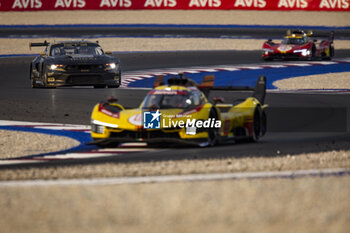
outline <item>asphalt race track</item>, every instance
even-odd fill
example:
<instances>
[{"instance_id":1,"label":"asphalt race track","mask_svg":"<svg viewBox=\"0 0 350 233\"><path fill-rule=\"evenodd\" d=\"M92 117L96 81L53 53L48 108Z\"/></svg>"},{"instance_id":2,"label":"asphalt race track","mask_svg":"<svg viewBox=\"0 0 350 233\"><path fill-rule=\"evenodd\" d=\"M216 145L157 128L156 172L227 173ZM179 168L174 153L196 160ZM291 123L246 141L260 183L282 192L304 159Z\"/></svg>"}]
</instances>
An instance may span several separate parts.
<instances>
[{"instance_id":1,"label":"asphalt race track","mask_svg":"<svg viewBox=\"0 0 350 233\"><path fill-rule=\"evenodd\" d=\"M161 151L114 157L75 161L67 162L72 163L116 161L142 161L172 159L253 156L271 156L287 154L295 154L305 152L317 152L330 150L339 145L344 149L350 149L350 139L348 114L350 107L349 100L350 94L309 94L275 93L269 92L266 98L266 103L270 106L268 112L268 134L258 143L227 144L212 148L191 148L171 149L167 151L166 155ZM10 120L57 123L89 124L92 107L99 101L104 100L110 96L118 97L120 103L129 108L138 106L148 90L113 89L73 88L41 89L31 89L29 79L29 64L32 57L21 57L19 58L1 58L0 69L1 76L0 95L0 120ZM124 73L151 68L179 67L201 65L259 63L259 51L244 52L226 51L204 51L202 52L170 52L124 53L116 54L121 60ZM226 102L249 96L250 92L212 92L211 96L223 96ZM337 51L336 58L349 56L349 50Z\"/></svg>"}]
</instances>

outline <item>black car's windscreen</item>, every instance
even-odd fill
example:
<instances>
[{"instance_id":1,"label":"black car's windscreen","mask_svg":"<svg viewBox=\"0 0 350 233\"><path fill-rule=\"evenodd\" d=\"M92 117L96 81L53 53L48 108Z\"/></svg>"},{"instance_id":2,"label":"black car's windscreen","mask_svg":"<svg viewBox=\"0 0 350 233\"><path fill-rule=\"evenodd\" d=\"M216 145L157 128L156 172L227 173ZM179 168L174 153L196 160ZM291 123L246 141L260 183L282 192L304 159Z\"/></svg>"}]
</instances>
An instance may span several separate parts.
<instances>
[{"instance_id":1,"label":"black car's windscreen","mask_svg":"<svg viewBox=\"0 0 350 233\"><path fill-rule=\"evenodd\" d=\"M195 107L201 104L202 102L203 101L199 92L194 93L190 93L186 91L170 91L154 90L149 93L146 97L143 103L142 108L145 109L169 109L176 108L185 109Z\"/></svg>"},{"instance_id":2,"label":"black car's windscreen","mask_svg":"<svg viewBox=\"0 0 350 233\"><path fill-rule=\"evenodd\" d=\"M103 51L101 47L96 44L88 43L58 43L60 44L55 44L51 46L50 55L53 56L62 56L67 55L69 56L81 54L79 55L103 55Z\"/></svg>"}]
</instances>

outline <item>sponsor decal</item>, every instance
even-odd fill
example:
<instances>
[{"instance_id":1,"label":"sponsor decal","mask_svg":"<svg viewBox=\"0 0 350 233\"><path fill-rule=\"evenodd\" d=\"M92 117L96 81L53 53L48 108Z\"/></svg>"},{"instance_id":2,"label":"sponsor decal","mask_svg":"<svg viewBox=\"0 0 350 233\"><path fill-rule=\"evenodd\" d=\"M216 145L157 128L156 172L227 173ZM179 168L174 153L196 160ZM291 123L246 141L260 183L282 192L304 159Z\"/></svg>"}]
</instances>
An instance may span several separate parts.
<instances>
[{"instance_id":1,"label":"sponsor decal","mask_svg":"<svg viewBox=\"0 0 350 233\"><path fill-rule=\"evenodd\" d=\"M186 120L178 120L174 121L174 120L168 118L168 119L163 118L162 124L163 128L178 128L176 127L182 128L186 127L187 128L191 127L200 128L220 128L221 126L221 121L213 118L209 118L206 120L199 120L187 118Z\"/></svg>"},{"instance_id":2,"label":"sponsor decal","mask_svg":"<svg viewBox=\"0 0 350 233\"><path fill-rule=\"evenodd\" d=\"M177 5L177 1L175 0L145 0L144 6L145 8L152 7L152 8L156 7L160 8L158 7L171 7L171 8L176 6Z\"/></svg>"},{"instance_id":3,"label":"sponsor decal","mask_svg":"<svg viewBox=\"0 0 350 233\"><path fill-rule=\"evenodd\" d=\"M85 0L56 0L54 7L55 8L83 8L87 5L86 4Z\"/></svg>"},{"instance_id":4,"label":"sponsor decal","mask_svg":"<svg viewBox=\"0 0 350 233\"><path fill-rule=\"evenodd\" d=\"M197 9L230 10L275 10L279 11L292 10L325 11L350 11L350 0L98 0L94 1L82 0L5 0L7 1L2 0L0 4L0 11L27 11L50 10L115 10L119 9L140 10L144 9L149 10L176 9L185 10Z\"/></svg>"},{"instance_id":5,"label":"sponsor decal","mask_svg":"<svg viewBox=\"0 0 350 233\"><path fill-rule=\"evenodd\" d=\"M221 128L221 121L213 118L209 118L205 120L198 120L193 118L189 115L184 116L182 117L186 119L181 119L175 118L179 116L171 115L165 115L164 114L162 118L162 113L158 111L147 111L143 113L143 129L157 129L164 128L162 129L186 128L186 134L195 135L198 129L205 128Z\"/></svg>"},{"instance_id":6,"label":"sponsor decal","mask_svg":"<svg viewBox=\"0 0 350 233\"><path fill-rule=\"evenodd\" d=\"M156 112L152 111L151 112L147 111L143 113L143 127L146 129L160 129L161 127L161 114L158 109Z\"/></svg>"},{"instance_id":7,"label":"sponsor decal","mask_svg":"<svg viewBox=\"0 0 350 233\"><path fill-rule=\"evenodd\" d=\"M141 114L137 114L132 116L128 119L129 123L130 123L137 126L141 126L143 125L142 120L142 114L140 113Z\"/></svg>"},{"instance_id":8,"label":"sponsor decal","mask_svg":"<svg viewBox=\"0 0 350 233\"><path fill-rule=\"evenodd\" d=\"M308 1L306 0L279 0L278 4L278 8L286 8L290 9L297 8L307 8L308 6Z\"/></svg>"},{"instance_id":9,"label":"sponsor decal","mask_svg":"<svg viewBox=\"0 0 350 233\"><path fill-rule=\"evenodd\" d=\"M246 7L265 8L266 6L266 1L264 0L236 0L234 6L235 7Z\"/></svg>"},{"instance_id":10,"label":"sponsor decal","mask_svg":"<svg viewBox=\"0 0 350 233\"><path fill-rule=\"evenodd\" d=\"M286 52L291 50L293 48L291 46L287 45L282 45L277 48L280 52Z\"/></svg>"},{"instance_id":11,"label":"sponsor decal","mask_svg":"<svg viewBox=\"0 0 350 233\"><path fill-rule=\"evenodd\" d=\"M212 7L217 8L221 6L221 0L190 0L189 5L188 5L190 8L195 7Z\"/></svg>"},{"instance_id":12,"label":"sponsor decal","mask_svg":"<svg viewBox=\"0 0 350 233\"><path fill-rule=\"evenodd\" d=\"M101 8L105 7L109 8L113 7L114 8L118 7L123 8L130 8L132 5L132 1L130 0L101 0L99 6Z\"/></svg>"},{"instance_id":13,"label":"sponsor decal","mask_svg":"<svg viewBox=\"0 0 350 233\"><path fill-rule=\"evenodd\" d=\"M41 0L15 0L12 5L12 9L21 9L36 8L38 9L42 7L42 3Z\"/></svg>"},{"instance_id":14,"label":"sponsor decal","mask_svg":"<svg viewBox=\"0 0 350 233\"><path fill-rule=\"evenodd\" d=\"M321 2L319 8L322 9L349 9L350 3L349 5L349 0L321 0Z\"/></svg>"}]
</instances>

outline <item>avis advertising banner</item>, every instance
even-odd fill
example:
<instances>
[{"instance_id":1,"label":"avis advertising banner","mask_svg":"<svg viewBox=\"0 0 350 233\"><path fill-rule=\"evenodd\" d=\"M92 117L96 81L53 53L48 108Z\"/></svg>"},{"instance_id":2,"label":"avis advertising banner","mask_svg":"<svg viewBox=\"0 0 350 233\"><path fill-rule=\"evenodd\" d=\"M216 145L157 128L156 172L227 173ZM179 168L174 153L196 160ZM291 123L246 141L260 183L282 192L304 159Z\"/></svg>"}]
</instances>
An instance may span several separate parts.
<instances>
[{"instance_id":1,"label":"avis advertising banner","mask_svg":"<svg viewBox=\"0 0 350 233\"><path fill-rule=\"evenodd\" d=\"M165 9L184 10L198 10L202 9L209 10L299 10L322 11L350 11L350 0L0 0L0 11L28 11L51 10L149 10Z\"/></svg>"}]
</instances>

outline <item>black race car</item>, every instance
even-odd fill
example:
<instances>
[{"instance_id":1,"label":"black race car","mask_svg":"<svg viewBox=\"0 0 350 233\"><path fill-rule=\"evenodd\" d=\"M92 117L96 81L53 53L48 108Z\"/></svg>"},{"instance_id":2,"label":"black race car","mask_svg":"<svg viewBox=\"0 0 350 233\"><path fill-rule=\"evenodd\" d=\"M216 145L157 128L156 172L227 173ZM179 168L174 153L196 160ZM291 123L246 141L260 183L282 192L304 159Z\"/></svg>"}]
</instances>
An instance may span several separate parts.
<instances>
[{"instance_id":1,"label":"black race car","mask_svg":"<svg viewBox=\"0 0 350 233\"><path fill-rule=\"evenodd\" d=\"M31 62L30 69L30 79L33 88L40 87L78 86L88 85L96 88L113 87L119 87L121 82L120 60L112 56L110 51L105 53L97 42L83 41L63 41L50 43L46 41L42 43L30 43L30 47L42 46L46 47L44 52L43 52Z\"/></svg>"}]
</instances>

